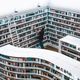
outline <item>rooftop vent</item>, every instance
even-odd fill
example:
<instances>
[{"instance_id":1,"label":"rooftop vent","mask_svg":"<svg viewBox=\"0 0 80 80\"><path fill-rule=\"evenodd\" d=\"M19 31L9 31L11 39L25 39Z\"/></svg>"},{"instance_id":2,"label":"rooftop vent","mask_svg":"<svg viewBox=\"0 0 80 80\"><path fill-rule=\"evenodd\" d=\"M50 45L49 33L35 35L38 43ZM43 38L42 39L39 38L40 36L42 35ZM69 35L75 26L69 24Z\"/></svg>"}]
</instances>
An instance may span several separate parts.
<instances>
[{"instance_id":1,"label":"rooftop vent","mask_svg":"<svg viewBox=\"0 0 80 80\"><path fill-rule=\"evenodd\" d=\"M18 13L18 11L13 11L16 13Z\"/></svg>"},{"instance_id":2,"label":"rooftop vent","mask_svg":"<svg viewBox=\"0 0 80 80\"><path fill-rule=\"evenodd\" d=\"M37 6L40 7L40 5Z\"/></svg>"}]
</instances>

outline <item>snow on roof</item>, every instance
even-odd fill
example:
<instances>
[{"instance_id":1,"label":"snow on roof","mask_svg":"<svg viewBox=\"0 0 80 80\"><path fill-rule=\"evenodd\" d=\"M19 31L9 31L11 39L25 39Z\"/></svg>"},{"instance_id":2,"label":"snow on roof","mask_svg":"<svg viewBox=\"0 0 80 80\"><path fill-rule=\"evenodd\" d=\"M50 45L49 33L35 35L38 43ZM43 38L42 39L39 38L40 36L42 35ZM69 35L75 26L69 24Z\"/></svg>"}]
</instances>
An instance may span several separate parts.
<instances>
[{"instance_id":1,"label":"snow on roof","mask_svg":"<svg viewBox=\"0 0 80 80\"><path fill-rule=\"evenodd\" d=\"M63 8L73 9L76 10L80 10L80 0L50 0L50 3L55 6Z\"/></svg>"},{"instance_id":2,"label":"snow on roof","mask_svg":"<svg viewBox=\"0 0 80 80\"><path fill-rule=\"evenodd\" d=\"M20 48L9 45L7 45L0 48L0 53L6 55L16 57L33 57L43 59L48 61L61 67L66 70L67 70L72 73L73 76L76 77L80 78L80 62L77 61L62 54L56 52L43 49L29 48Z\"/></svg>"},{"instance_id":3,"label":"snow on roof","mask_svg":"<svg viewBox=\"0 0 80 80\"><path fill-rule=\"evenodd\" d=\"M62 41L66 42L70 44L72 44L78 47L80 47L80 39L69 35L68 36L61 38L60 41Z\"/></svg>"},{"instance_id":4,"label":"snow on roof","mask_svg":"<svg viewBox=\"0 0 80 80\"><path fill-rule=\"evenodd\" d=\"M12 13L16 11L20 11L27 10L34 8L36 8L38 5L39 3L41 6L46 5L47 0L0 0L0 16L1 16Z\"/></svg>"},{"instance_id":5,"label":"snow on roof","mask_svg":"<svg viewBox=\"0 0 80 80\"><path fill-rule=\"evenodd\" d=\"M0 0L0 16L1 16L12 13L15 11L29 10L30 9L35 8L39 5L38 4L42 6L47 5L52 5L58 7L65 8L74 9L79 11L80 9L80 0Z\"/></svg>"}]
</instances>

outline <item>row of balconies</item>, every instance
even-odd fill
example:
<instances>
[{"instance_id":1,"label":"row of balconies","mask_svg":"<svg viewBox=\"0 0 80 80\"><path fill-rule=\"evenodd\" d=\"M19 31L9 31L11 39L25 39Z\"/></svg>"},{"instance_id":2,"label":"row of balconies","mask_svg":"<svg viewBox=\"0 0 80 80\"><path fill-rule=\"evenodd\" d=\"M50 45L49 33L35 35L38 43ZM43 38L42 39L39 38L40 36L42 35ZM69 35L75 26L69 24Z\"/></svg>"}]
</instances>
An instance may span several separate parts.
<instances>
[{"instance_id":1,"label":"row of balconies","mask_svg":"<svg viewBox=\"0 0 80 80\"><path fill-rule=\"evenodd\" d=\"M34 63L34 64L42 65L50 67L49 69L53 68L53 69L56 69L56 71L60 71L60 73L63 73L64 75L66 74L66 75L68 75L68 76L72 76L72 75L70 75L70 73L67 71L61 68L61 69L58 69L56 67L58 67L58 66L53 65L53 64L47 61L41 60L42 61L36 62L36 61L34 61L34 60L37 60L33 58L30 59L27 59L27 61L26 62L24 58L20 59L20 60L16 61L16 59L15 59L15 62L14 59L9 61L9 59L2 58L1 60L1 64L4 65L4 70L7 65L10 68L11 67L11 68L15 68L15 69L24 69L25 67L31 67L32 64ZM7 62L3 60L8 60L9 62ZM68 72L68 73L65 73L64 71ZM35 67L38 67L38 66L35 66ZM28 60L30 60L28 61ZM20 61L21 60L21 61ZM32 61L33 60L33 61ZM20 61L20 62L19 61ZM43 69L43 68L42 68Z\"/></svg>"},{"instance_id":2,"label":"row of balconies","mask_svg":"<svg viewBox=\"0 0 80 80\"><path fill-rule=\"evenodd\" d=\"M44 75L44 72L48 74L53 75L53 73L56 77L61 78L61 74L58 72L56 73L55 69L54 72L51 68L52 71L51 72L45 68L45 69L37 67L28 67L23 70L19 69L16 70L22 71L20 72L11 71L14 70L16 69L10 69L12 70L10 71L9 72L10 67L8 67L8 70L6 70L2 68L1 67L0 72L8 76L19 78L23 78L20 76L20 77L17 75L23 75L24 76L26 74L38 73L39 74ZM49 77L53 78L53 76L50 76L46 75Z\"/></svg>"},{"instance_id":3,"label":"row of balconies","mask_svg":"<svg viewBox=\"0 0 80 80\"><path fill-rule=\"evenodd\" d=\"M75 36L79 36L78 33L74 33ZM61 34L63 36L64 34L61 33ZM60 32L63 32L61 31L59 32L60 35ZM61 30L61 27L60 30ZM31 34L29 33L29 34ZM69 33L69 34L71 34ZM43 25L43 24L42 24ZM68 31L69 32L69 31ZM52 43L53 43L53 42Z\"/></svg>"},{"instance_id":4,"label":"row of balconies","mask_svg":"<svg viewBox=\"0 0 80 80\"><path fill-rule=\"evenodd\" d=\"M69 17L76 18L80 18L80 14L79 14L75 11L70 11L72 10L68 11L70 10L64 10L66 9L62 10L64 9L59 10L61 9L55 9L49 8L48 11L54 13L61 15L63 15Z\"/></svg>"},{"instance_id":5,"label":"row of balconies","mask_svg":"<svg viewBox=\"0 0 80 80\"><path fill-rule=\"evenodd\" d=\"M15 21L17 24L19 20L21 23L22 21L20 21L20 20L22 20L29 17L33 17L34 19L38 17L38 15L43 14L43 17L45 14L44 13L47 13L44 11L40 13L38 13L34 15L31 15L31 16L25 16L21 18L20 15L16 16L13 15L14 17L13 18L11 18L11 20L8 18L9 20L7 20L7 22L3 21L4 20L4 18L0 21L0 25L3 25ZM15 17L15 18L14 18Z\"/></svg>"}]
</instances>

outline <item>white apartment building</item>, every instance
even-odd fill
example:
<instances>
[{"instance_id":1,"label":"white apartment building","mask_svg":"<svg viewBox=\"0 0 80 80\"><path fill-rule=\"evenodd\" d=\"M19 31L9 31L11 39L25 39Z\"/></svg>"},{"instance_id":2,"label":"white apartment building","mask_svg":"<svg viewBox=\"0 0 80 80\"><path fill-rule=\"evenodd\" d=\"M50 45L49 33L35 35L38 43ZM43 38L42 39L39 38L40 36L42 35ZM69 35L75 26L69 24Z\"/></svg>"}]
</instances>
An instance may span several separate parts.
<instances>
[{"instance_id":1,"label":"white apartment building","mask_svg":"<svg viewBox=\"0 0 80 80\"><path fill-rule=\"evenodd\" d=\"M60 38L59 45L59 52L66 55L79 61L80 61L80 39L69 35L65 37L61 39Z\"/></svg>"},{"instance_id":2,"label":"white apartment building","mask_svg":"<svg viewBox=\"0 0 80 80\"><path fill-rule=\"evenodd\" d=\"M62 54L52 51L41 49L27 48L23 48L15 47L11 45L7 45L0 48L0 80L80 80L80 62L77 61Z\"/></svg>"},{"instance_id":3,"label":"white apartment building","mask_svg":"<svg viewBox=\"0 0 80 80\"><path fill-rule=\"evenodd\" d=\"M44 46L49 45L58 49L59 45L59 39L60 39L66 36L66 35L70 35L75 37L80 38L80 12L76 10L72 10L59 8L52 6L47 6L43 7L40 7L33 9L20 12L17 11L17 12L7 15L3 16L0 17L0 46L5 46L3 45L10 44L15 46L24 47L38 47L39 45L37 40L37 36L36 32L33 31L33 29L37 29L37 30L41 27L45 27L44 44L45 42Z\"/></svg>"},{"instance_id":4,"label":"white apartment building","mask_svg":"<svg viewBox=\"0 0 80 80\"><path fill-rule=\"evenodd\" d=\"M47 11L46 7L40 7L40 8L29 10L21 12L17 13L19 12L16 12L12 14L4 16L3 15L0 19L0 46L3 46L7 44L11 44L15 46L26 47L33 47L38 46L37 38L35 37L37 37L36 32L33 31L33 28L37 29L41 27L45 27L46 26L47 18ZM46 37L47 32L46 34L46 28L45 31L44 41L45 43L47 38Z\"/></svg>"},{"instance_id":5,"label":"white apartment building","mask_svg":"<svg viewBox=\"0 0 80 80\"><path fill-rule=\"evenodd\" d=\"M66 35L70 35L75 37L80 38L80 27L79 29L80 24L79 21L80 23L80 12L79 11L71 10L63 8L63 9L55 7L51 7L53 6L49 7L48 14L48 26L47 24L48 31L48 41L51 43L49 44L56 48L59 48L59 39L60 39L66 36Z\"/></svg>"}]
</instances>

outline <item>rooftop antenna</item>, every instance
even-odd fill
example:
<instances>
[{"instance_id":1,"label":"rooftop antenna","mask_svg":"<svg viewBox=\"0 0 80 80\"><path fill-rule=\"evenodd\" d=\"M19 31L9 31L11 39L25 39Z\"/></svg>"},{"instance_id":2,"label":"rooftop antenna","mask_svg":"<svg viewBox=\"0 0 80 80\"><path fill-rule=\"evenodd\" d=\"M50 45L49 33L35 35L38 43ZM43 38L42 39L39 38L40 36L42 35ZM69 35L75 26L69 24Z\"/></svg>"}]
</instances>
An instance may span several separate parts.
<instances>
[{"instance_id":1,"label":"rooftop antenna","mask_svg":"<svg viewBox=\"0 0 80 80\"><path fill-rule=\"evenodd\" d=\"M37 7L41 7L39 3L39 0L38 0L38 4Z\"/></svg>"}]
</instances>

